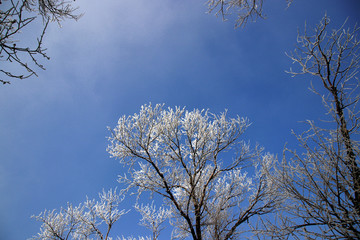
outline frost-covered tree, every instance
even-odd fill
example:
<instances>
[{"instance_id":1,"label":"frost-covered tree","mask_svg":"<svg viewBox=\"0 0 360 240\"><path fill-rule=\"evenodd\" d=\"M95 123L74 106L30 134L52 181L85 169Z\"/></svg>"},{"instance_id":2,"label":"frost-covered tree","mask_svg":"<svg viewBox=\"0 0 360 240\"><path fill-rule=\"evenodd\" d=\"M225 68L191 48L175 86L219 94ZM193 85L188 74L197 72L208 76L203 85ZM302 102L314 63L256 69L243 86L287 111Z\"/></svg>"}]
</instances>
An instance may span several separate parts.
<instances>
[{"instance_id":1,"label":"frost-covered tree","mask_svg":"<svg viewBox=\"0 0 360 240\"><path fill-rule=\"evenodd\" d=\"M59 25L65 18L73 19L77 19L81 16L74 13L77 8L73 8L70 1L62 0L4 0L0 2L0 61L10 63L8 69L4 69L4 64L0 69L0 83L9 84L11 79L22 79L27 78L33 75L37 76L35 68L45 69L40 62L41 58L50 59L46 54L46 50L43 46L43 40L48 26L50 22L57 22ZM37 39L25 40L21 38L21 33L37 23L43 27L39 32ZM14 70L15 67L9 68L14 65L22 70ZM40 16L41 20L37 21Z\"/></svg>"},{"instance_id":2,"label":"frost-covered tree","mask_svg":"<svg viewBox=\"0 0 360 240\"><path fill-rule=\"evenodd\" d=\"M294 62L300 65L300 71L290 70L293 75L304 74L320 82L316 90L313 86L312 91L320 95L327 111L326 121L316 125L314 121L308 121L309 130L297 136L300 146L296 151L286 149L283 162L279 165L276 182L280 183L279 192L287 198L280 213L278 225L269 228L276 236L285 238L292 236L296 238L317 239L360 239L360 193L359 130L360 122L359 109L359 68L360 54L359 27L345 28L346 22L339 29L329 30L330 19L326 15L311 34L306 31L298 36L298 48L290 56Z\"/></svg>"},{"instance_id":3,"label":"frost-covered tree","mask_svg":"<svg viewBox=\"0 0 360 240\"><path fill-rule=\"evenodd\" d=\"M46 210L38 215L33 217L38 221L43 222L39 233L31 239L36 240L63 240L72 239L80 240L95 239L108 240L112 239L110 236L110 232L114 225L119 219L123 215L128 212L124 210L119 210L119 205L125 197L122 192L118 193L114 190L110 190L107 192L104 191L99 194L99 201L91 200L88 199L82 204L75 206L68 204L67 208L61 208L59 212L55 210L49 211Z\"/></svg>"},{"instance_id":4,"label":"frost-covered tree","mask_svg":"<svg viewBox=\"0 0 360 240\"><path fill-rule=\"evenodd\" d=\"M151 205L148 204L144 205L140 205L136 204L135 209L142 215L142 219L140 221L140 225L144 226L149 229L152 233L152 240L157 240L159 236L161 231L164 229L163 224L170 216L171 215L171 211L162 207L161 206L158 210L156 207L152 201Z\"/></svg>"},{"instance_id":5,"label":"frost-covered tree","mask_svg":"<svg viewBox=\"0 0 360 240\"><path fill-rule=\"evenodd\" d=\"M142 193L149 192L163 198L163 210L168 209L168 213L161 214L161 222L165 216L169 218L173 228L172 237L183 239L189 237L196 240L205 239L235 239L242 233L250 231L249 224L255 221L256 217L271 212L276 202L272 194L275 190L274 185L266 176L274 160L271 154L263 154L260 148L252 148L240 138L249 124L248 120L240 117L232 118L227 117L227 112L217 115L204 110L187 111L185 108L165 109L159 104L155 106L149 105L142 106L139 114L121 117L110 138L109 153L128 169L128 173L119 177L119 181L128 184L129 189L134 189L141 199ZM151 208L141 210L148 216L146 222L154 223L158 221L150 216L156 212Z\"/></svg>"}]
</instances>

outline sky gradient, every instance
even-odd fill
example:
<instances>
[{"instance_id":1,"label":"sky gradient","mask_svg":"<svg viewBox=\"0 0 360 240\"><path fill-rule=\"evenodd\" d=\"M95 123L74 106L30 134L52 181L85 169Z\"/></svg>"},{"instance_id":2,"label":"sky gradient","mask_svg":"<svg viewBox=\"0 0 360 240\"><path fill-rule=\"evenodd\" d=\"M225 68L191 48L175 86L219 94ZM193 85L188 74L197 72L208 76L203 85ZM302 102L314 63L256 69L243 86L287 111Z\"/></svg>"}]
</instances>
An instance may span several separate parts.
<instances>
[{"instance_id":1,"label":"sky gradient","mask_svg":"<svg viewBox=\"0 0 360 240\"><path fill-rule=\"evenodd\" d=\"M79 21L66 21L60 29L55 23L49 28L44 42L51 60L45 63L46 71L38 71L39 77L12 81L11 85L0 87L0 239L13 240L30 238L39 231L40 224L29 217L46 209L58 209L70 202L76 205L88 198L95 198L100 190L118 187L117 176L123 172L121 165L106 152L107 138L110 134L106 127L114 128L120 116L138 112L141 105L149 103L164 103L168 106L185 106L189 111L195 108L206 109L218 114L228 108L230 116L248 117L253 124L244 135L245 139L264 146L266 151L281 156L285 143L296 148L296 142L290 131L301 132L305 126L301 121L310 119L318 121L324 112L320 98L308 91L309 79L303 76L293 78L284 71L292 67L291 60L285 55L294 49L298 30L302 32L305 21L310 28L318 23L326 12L335 28L340 26L348 16L348 26L353 26L360 18L360 2L356 0L297 0L286 10L286 0L267 0L264 4L265 20L261 19L254 23L250 22L243 28L234 29L234 22L231 17L225 22L219 17L207 13L205 1L175 0L134 0L130 1L116 0L99 1L91 0L77 0L75 4L84 15ZM148 233L145 228L138 226L139 215L133 210L117 222L115 234L127 236ZM124 200L124 208L131 208L134 202ZM160 239L169 239L169 235L165 234ZM33 32L41 31L34 27ZM30 36L24 33L24 39Z\"/></svg>"}]
</instances>

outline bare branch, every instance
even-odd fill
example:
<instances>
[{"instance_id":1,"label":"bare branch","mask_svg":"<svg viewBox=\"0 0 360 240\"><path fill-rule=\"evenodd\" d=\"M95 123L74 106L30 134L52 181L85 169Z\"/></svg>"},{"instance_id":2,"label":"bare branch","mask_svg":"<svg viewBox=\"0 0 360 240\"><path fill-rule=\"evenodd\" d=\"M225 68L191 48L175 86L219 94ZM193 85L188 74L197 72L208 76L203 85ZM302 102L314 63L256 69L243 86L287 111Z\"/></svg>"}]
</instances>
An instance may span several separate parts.
<instances>
[{"instance_id":1,"label":"bare branch","mask_svg":"<svg viewBox=\"0 0 360 240\"><path fill-rule=\"evenodd\" d=\"M2 4L3 6L0 11L0 61L6 62L12 65L20 66L20 73L16 70L12 70L0 69L0 72L6 77L10 79L25 79L34 75L37 76L36 72L36 68L45 69L43 65L40 62L41 59L50 60L46 53L46 50L43 46L43 40L48 26L51 21L56 21L59 25L64 19L68 18L77 20L81 15L75 14L76 8L72 8L70 2L62 0L5 0ZM42 30L37 39L37 43L32 47L30 46L34 43L24 42L21 40L21 32L38 23L37 19L39 15L42 17ZM4 84L10 84L10 80L6 80L0 77L0 82Z\"/></svg>"},{"instance_id":2,"label":"bare branch","mask_svg":"<svg viewBox=\"0 0 360 240\"><path fill-rule=\"evenodd\" d=\"M263 4L263 0L208 0L207 5L208 3L208 8L210 13L215 11L215 15L219 15L225 20L228 18L226 17L233 14L237 15L235 27L239 27L243 26L244 27L249 20L254 21L258 18L265 18L262 12Z\"/></svg>"},{"instance_id":3,"label":"bare branch","mask_svg":"<svg viewBox=\"0 0 360 240\"><path fill-rule=\"evenodd\" d=\"M324 239L360 239L360 179L358 130L359 114L358 104L359 98L359 83L358 74L360 55L360 43L358 39L359 27L345 28L346 22L338 29L329 30L330 18L325 15L318 26L314 30L312 35L307 32L306 27L303 35L298 34L298 48L289 57L300 66L299 71L289 70L292 75L306 74L314 76L322 83L323 89L315 89L312 84L312 91L320 95L331 121L328 121L327 128L317 127L314 122L308 120L309 130L296 136L301 148L297 151L285 149L283 162L279 164L276 177L279 186L280 192L286 199L280 212L277 224L267 223L269 232L275 236L285 238L289 236L311 239L319 238Z\"/></svg>"}]
</instances>

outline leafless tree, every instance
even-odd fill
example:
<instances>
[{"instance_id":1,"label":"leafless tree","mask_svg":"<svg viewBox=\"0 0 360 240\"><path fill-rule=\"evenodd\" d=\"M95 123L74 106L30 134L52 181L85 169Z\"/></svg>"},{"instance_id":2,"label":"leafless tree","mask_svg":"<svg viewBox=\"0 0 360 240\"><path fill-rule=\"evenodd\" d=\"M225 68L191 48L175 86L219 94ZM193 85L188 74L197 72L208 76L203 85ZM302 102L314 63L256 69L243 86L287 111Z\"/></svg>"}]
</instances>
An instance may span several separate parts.
<instances>
[{"instance_id":1,"label":"leafless tree","mask_svg":"<svg viewBox=\"0 0 360 240\"><path fill-rule=\"evenodd\" d=\"M235 27L245 26L249 20L255 21L259 18L264 18L263 10L263 6L264 0L208 0L207 3L209 12L215 12L215 15L221 16L225 21L229 15L236 14L236 20ZM287 0L288 6L290 6L292 0Z\"/></svg>"},{"instance_id":2,"label":"leafless tree","mask_svg":"<svg viewBox=\"0 0 360 240\"><path fill-rule=\"evenodd\" d=\"M99 201L91 200L88 199L82 204L75 206L68 204L67 208L62 208L58 213L54 210L50 211L46 210L38 215L33 217L38 221L43 222L39 233L31 239L36 240L49 240L47 239L60 240L76 239L83 240L92 239L111 240L110 233L115 223L119 220L121 216L128 212L124 210L119 210L119 205L124 199L123 190L119 193L114 190L110 190L107 192L104 191L99 194Z\"/></svg>"},{"instance_id":3,"label":"leafless tree","mask_svg":"<svg viewBox=\"0 0 360 240\"><path fill-rule=\"evenodd\" d=\"M276 180L279 184L280 193L287 198L278 219L278 226L270 225L269 230L278 237L286 238L292 236L296 238L317 239L360 239L360 178L359 155L359 83L358 74L360 57L359 52L360 42L358 38L359 27L346 28L346 22L338 29L329 30L330 18L325 16L310 35L306 28L303 35L298 34L298 47L289 57L301 67L299 71L289 71L294 75L305 74L314 78L321 83L317 89L314 87L310 88L320 96L327 110L327 121L320 123L322 127L316 126L313 121L308 121L309 130L297 136L300 146L297 151L286 149L284 153L284 159L277 171Z\"/></svg>"},{"instance_id":4,"label":"leafless tree","mask_svg":"<svg viewBox=\"0 0 360 240\"><path fill-rule=\"evenodd\" d=\"M143 105L139 114L128 117L124 116L120 118L116 127L112 132L111 140L108 150L112 156L118 158L128 171L128 175L120 177L119 181L126 183L130 189L135 189L141 199L141 193L150 192L163 198L164 207L171 212L167 216L174 228L172 237L183 239L189 237L196 240L205 239L235 239L242 233L250 230L248 223L258 216L266 214L272 211L276 200L270 197L274 191L274 184L268 181L266 173L271 167L274 160L271 154L263 154L259 148L251 149L248 143L239 139L249 124L246 118L228 118L226 113L216 115L209 112L199 110L189 111L179 108L173 108L163 109L163 105Z\"/></svg>"},{"instance_id":5,"label":"leafless tree","mask_svg":"<svg viewBox=\"0 0 360 240\"><path fill-rule=\"evenodd\" d=\"M33 75L37 76L35 68L45 69L40 62L40 58L49 59L46 54L46 50L43 46L43 40L48 26L50 22L57 22L58 24L66 18L77 19L81 16L74 13L77 8L73 8L70 1L62 0L5 0L0 3L0 61L10 63L19 66L22 70L15 70L13 69L7 70L2 67L0 69L1 76L0 83L6 84L10 84L10 79L24 79ZM21 37L21 33L37 23L38 16L41 18L42 28L37 39L37 43L34 44L30 41L24 41Z\"/></svg>"},{"instance_id":6,"label":"leafless tree","mask_svg":"<svg viewBox=\"0 0 360 240\"><path fill-rule=\"evenodd\" d=\"M163 208L165 207L161 207L157 209L153 201L151 204L141 205L136 204L134 207L142 215L142 219L140 221L140 225L144 226L149 229L152 233L152 240L157 240L159 237L161 232L164 228L163 223L170 217L171 213L172 212L168 209Z\"/></svg>"}]
</instances>

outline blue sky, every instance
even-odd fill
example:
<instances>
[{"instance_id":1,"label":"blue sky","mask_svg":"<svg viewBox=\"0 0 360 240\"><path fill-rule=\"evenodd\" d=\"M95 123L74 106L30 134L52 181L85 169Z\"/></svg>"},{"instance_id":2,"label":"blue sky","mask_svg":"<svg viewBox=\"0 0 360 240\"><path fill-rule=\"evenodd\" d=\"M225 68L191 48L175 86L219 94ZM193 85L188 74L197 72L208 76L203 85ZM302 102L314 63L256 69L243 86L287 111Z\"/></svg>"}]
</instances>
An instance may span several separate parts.
<instances>
[{"instance_id":1,"label":"blue sky","mask_svg":"<svg viewBox=\"0 0 360 240\"><path fill-rule=\"evenodd\" d=\"M253 124L244 135L246 139L264 146L267 151L280 155L286 141L291 146L296 146L290 129L300 132L304 127L301 120L322 118L323 110L319 98L308 91L309 81L304 77L293 78L284 72L293 65L285 53L294 49L298 29L302 30L306 20L310 27L319 22L325 11L337 27L349 16L349 26L359 21L360 3L356 0L297 0L286 10L286 0L269 0L264 3L265 20L261 19L242 28L234 29L234 22L231 18L225 22L211 14L206 14L205 1L175 0L135 0L131 1L115 0L100 1L92 0L79 0L75 3L85 15L78 21L65 21L61 29L55 24L48 30L45 42L51 60L45 63L46 71L38 71L40 77L17 81L0 89L0 239L25 239L37 233L41 225L29 217L46 209L59 208L69 202L77 204L85 200L87 196L94 198L100 190L118 186L117 175L123 172L121 165L106 153L108 131L107 126L114 127L120 116L138 112L141 105L148 103L164 103L168 106L185 106L190 110L194 108L207 109L217 113L228 109L230 115L248 117ZM118 223L116 233L125 236L148 232L136 223L139 217L133 210ZM130 199L124 202L124 208L131 208L133 203ZM169 239L165 234L162 239Z\"/></svg>"}]
</instances>

